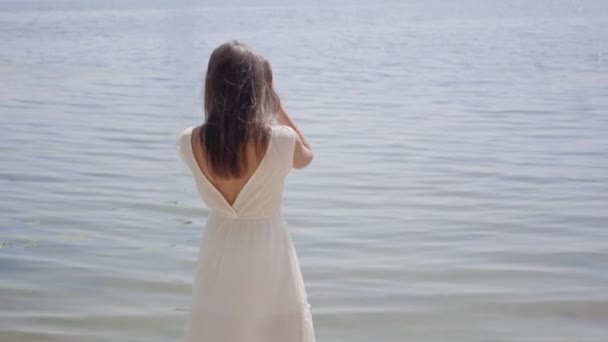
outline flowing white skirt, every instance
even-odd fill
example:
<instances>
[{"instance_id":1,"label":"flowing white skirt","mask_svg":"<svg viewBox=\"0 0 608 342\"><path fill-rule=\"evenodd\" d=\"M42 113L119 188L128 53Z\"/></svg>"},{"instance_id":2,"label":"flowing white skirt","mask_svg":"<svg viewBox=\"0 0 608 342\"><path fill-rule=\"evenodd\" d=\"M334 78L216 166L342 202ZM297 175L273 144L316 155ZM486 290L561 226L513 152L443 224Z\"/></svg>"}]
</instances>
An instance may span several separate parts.
<instances>
[{"instance_id":1,"label":"flowing white skirt","mask_svg":"<svg viewBox=\"0 0 608 342\"><path fill-rule=\"evenodd\" d=\"M193 299L186 331L186 342L315 342L315 337L311 313L297 256L287 227L280 214L272 218L254 219L231 219L212 214L209 218L201 242L197 272L193 288Z\"/></svg>"}]
</instances>

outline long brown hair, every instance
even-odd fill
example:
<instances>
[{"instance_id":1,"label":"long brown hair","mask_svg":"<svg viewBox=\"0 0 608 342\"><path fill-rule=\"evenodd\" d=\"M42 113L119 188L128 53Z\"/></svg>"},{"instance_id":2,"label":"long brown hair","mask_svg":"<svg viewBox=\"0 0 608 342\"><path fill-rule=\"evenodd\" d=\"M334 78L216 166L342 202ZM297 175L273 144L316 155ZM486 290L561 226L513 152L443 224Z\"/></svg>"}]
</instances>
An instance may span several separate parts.
<instances>
[{"instance_id":1,"label":"long brown hair","mask_svg":"<svg viewBox=\"0 0 608 342\"><path fill-rule=\"evenodd\" d=\"M274 88L273 75L272 68L268 60L261 56L260 57L263 65L265 80L266 82L269 99L268 99L272 112L276 114L281 106L281 102L279 97Z\"/></svg>"},{"instance_id":2,"label":"long brown hair","mask_svg":"<svg viewBox=\"0 0 608 342\"><path fill-rule=\"evenodd\" d=\"M245 151L248 141L255 141L256 151L262 151L268 146L270 134L268 127L275 104L275 98L267 80L269 65L265 59L253 51L246 45L237 41L230 41L219 46L211 53L205 78L204 101L205 122L199 132L199 138L206 151L207 161L211 171L215 175L222 178L240 178L246 169L247 163Z\"/></svg>"}]
</instances>

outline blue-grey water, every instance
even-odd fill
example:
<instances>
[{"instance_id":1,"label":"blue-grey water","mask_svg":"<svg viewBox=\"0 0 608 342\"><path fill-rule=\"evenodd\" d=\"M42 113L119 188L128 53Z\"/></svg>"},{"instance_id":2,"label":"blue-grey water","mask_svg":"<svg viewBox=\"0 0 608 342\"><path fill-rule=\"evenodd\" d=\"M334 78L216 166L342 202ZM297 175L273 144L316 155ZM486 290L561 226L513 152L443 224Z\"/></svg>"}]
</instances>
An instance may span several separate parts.
<instances>
[{"instance_id":1,"label":"blue-grey water","mask_svg":"<svg viewBox=\"0 0 608 342\"><path fill-rule=\"evenodd\" d=\"M207 213L196 192L190 173L177 156L176 137L183 128L201 122L201 81L210 51L222 42L236 38L248 43L273 62L277 86L287 107L314 147L315 159L309 168L292 173L286 185L284 209L302 266L318 341L533 342L607 342L608 334L608 1L508 1L454 0L286 2L134 1L80 1L0 0L0 342L45 341L179 341L185 326L198 245Z\"/></svg>"}]
</instances>

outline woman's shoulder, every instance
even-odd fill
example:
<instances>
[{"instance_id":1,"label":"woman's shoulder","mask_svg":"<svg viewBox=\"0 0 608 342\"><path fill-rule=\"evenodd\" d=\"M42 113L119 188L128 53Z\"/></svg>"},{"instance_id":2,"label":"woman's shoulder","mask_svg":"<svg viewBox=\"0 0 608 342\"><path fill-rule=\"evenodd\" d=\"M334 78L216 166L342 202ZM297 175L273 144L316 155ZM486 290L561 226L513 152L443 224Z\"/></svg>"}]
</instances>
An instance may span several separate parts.
<instances>
[{"instance_id":1,"label":"woman's shoulder","mask_svg":"<svg viewBox=\"0 0 608 342\"><path fill-rule=\"evenodd\" d=\"M179 132L178 137L178 143L181 145L187 143L185 142L189 142L190 137L197 126L192 125L194 126L189 126L184 128Z\"/></svg>"},{"instance_id":2,"label":"woman's shoulder","mask_svg":"<svg viewBox=\"0 0 608 342\"><path fill-rule=\"evenodd\" d=\"M190 125L192 126L185 127L182 131L182 135L188 135L193 131L199 127L198 125Z\"/></svg>"},{"instance_id":3,"label":"woman's shoulder","mask_svg":"<svg viewBox=\"0 0 608 342\"><path fill-rule=\"evenodd\" d=\"M197 126L192 125L182 129L180 133L179 132L177 142L178 152L179 156L183 159L186 157L190 147L191 141L191 136L192 132Z\"/></svg>"},{"instance_id":4,"label":"woman's shoulder","mask_svg":"<svg viewBox=\"0 0 608 342\"><path fill-rule=\"evenodd\" d=\"M282 125L276 125L272 126L274 143L277 145L276 149L281 155L291 156L293 152L296 141L296 133L294 129L288 126Z\"/></svg>"},{"instance_id":5,"label":"woman's shoulder","mask_svg":"<svg viewBox=\"0 0 608 342\"><path fill-rule=\"evenodd\" d=\"M284 125L276 124L278 125L272 125L271 128L274 134L282 137L287 138L295 137L296 132L291 127Z\"/></svg>"}]
</instances>

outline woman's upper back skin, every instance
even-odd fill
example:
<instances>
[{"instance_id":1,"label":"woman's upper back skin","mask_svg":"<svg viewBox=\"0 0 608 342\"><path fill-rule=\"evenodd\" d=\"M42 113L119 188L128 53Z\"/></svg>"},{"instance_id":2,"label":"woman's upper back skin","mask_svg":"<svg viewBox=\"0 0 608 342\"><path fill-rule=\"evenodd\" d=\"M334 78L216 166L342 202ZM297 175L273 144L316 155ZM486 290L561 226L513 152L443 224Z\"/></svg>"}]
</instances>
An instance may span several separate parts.
<instances>
[{"instance_id":1,"label":"woman's upper back skin","mask_svg":"<svg viewBox=\"0 0 608 342\"><path fill-rule=\"evenodd\" d=\"M196 164L204 175L216 188L224 197L229 204L232 205L246 184L260 166L268 150L269 141L267 145L256 149L256 144L252 141L247 143L245 150L245 157L247 161L247 165L242 177L229 179L213 175L209 167L205 150L199 139L194 138L190 142L192 145L192 150ZM309 159L305 156L301 155L305 148L297 135L293 153L293 160L292 167L296 169L301 169L307 166L309 163L302 163L302 159ZM193 127L192 137L198 137L201 126Z\"/></svg>"}]
</instances>

